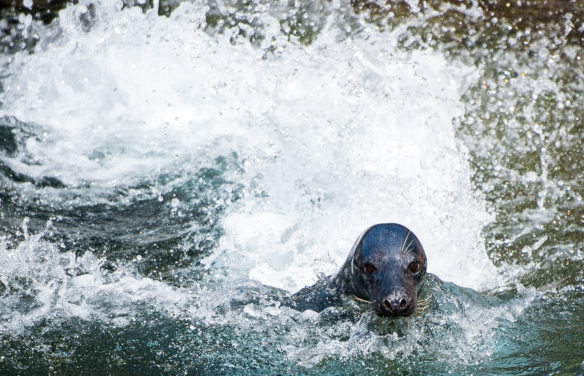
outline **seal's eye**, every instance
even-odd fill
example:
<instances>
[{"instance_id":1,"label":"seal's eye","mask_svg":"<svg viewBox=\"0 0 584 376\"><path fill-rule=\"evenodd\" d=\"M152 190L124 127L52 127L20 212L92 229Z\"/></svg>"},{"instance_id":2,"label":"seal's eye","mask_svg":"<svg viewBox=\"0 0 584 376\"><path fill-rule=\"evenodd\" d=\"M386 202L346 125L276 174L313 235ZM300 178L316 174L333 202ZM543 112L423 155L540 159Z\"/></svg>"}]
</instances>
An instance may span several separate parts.
<instances>
[{"instance_id":1,"label":"seal's eye","mask_svg":"<svg viewBox=\"0 0 584 376\"><path fill-rule=\"evenodd\" d=\"M364 273L367 275L369 275L376 271L376 267L369 263L366 263L363 268Z\"/></svg>"},{"instance_id":2,"label":"seal's eye","mask_svg":"<svg viewBox=\"0 0 584 376\"><path fill-rule=\"evenodd\" d=\"M419 272L421 269L421 263L417 261L414 261L408 265L408 269L411 273L415 274Z\"/></svg>"}]
</instances>

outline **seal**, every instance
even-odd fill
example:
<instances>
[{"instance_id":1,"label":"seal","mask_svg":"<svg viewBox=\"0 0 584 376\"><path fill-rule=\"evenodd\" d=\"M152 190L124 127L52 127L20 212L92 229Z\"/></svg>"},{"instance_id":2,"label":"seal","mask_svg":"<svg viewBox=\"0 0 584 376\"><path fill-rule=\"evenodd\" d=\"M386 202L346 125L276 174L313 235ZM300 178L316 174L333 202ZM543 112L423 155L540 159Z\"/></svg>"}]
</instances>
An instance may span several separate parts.
<instances>
[{"instance_id":1,"label":"seal","mask_svg":"<svg viewBox=\"0 0 584 376\"><path fill-rule=\"evenodd\" d=\"M383 317L403 317L411 315L416 309L418 293L427 268L427 261L424 249L415 234L402 225L394 223L384 223L371 226L357 238L345 262L336 275L320 279L315 285L305 288L294 294L286 305L301 311L311 309L319 312L330 306L342 304L342 295L349 295L360 301L370 302L375 313Z\"/></svg>"}]
</instances>

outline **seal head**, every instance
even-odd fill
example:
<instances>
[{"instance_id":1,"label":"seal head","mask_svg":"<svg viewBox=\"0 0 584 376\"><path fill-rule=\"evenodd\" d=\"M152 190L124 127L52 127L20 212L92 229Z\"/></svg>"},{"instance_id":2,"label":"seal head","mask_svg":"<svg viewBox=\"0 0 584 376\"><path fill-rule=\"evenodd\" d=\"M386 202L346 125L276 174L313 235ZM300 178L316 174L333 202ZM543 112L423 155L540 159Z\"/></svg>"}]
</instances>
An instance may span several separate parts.
<instances>
[{"instance_id":1,"label":"seal head","mask_svg":"<svg viewBox=\"0 0 584 376\"><path fill-rule=\"evenodd\" d=\"M412 232L402 225L391 223L374 225L368 229L358 238L349 255L344 265L334 279L337 284L341 285L344 294L352 294L358 299L371 301L375 312L380 316L387 317L410 316L415 310L420 282L426 273L426 256L420 241Z\"/></svg>"}]
</instances>

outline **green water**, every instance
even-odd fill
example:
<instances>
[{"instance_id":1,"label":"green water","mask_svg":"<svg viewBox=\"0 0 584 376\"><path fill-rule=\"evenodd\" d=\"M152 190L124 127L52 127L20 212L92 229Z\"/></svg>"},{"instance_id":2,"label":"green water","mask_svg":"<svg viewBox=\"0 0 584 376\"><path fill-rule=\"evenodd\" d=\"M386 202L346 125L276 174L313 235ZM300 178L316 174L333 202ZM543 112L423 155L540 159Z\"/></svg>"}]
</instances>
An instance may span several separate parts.
<instances>
[{"instance_id":1,"label":"green water","mask_svg":"<svg viewBox=\"0 0 584 376\"><path fill-rule=\"evenodd\" d=\"M341 10L330 2L292 3L253 2L207 3L204 30L211 35L232 33L233 46L245 39L255 49L263 48L268 29L258 14L277 13L279 32L294 43L308 45L317 42L332 17L343 18L346 38L356 37L372 24L377 32L396 34L400 51L436 51L453 64L461 62L475 68L478 76L460 95L464 115L452 119L459 151L469 161L474 194L484 200L491 218L480 234L490 260L506 283L478 292L430 277L425 284L432 303L422 315L399 321L383 321L353 301L319 314L297 312L278 304L287 293L232 274L219 258L210 267L204 260L220 246L224 232L222 218L246 197L267 195L253 184L241 183L248 161L236 151L203 160L194 171L161 171L148 178L107 189L90 183L70 186L54 176L32 176L6 161L23 151L31 165L44 164L27 142L35 138L45 143L39 127L7 116L0 119L0 249L5 265L0 271L0 374L5 375L143 375L362 374L396 375L449 374L543 374L584 375L584 74L584 15L578 6L550 11L502 5L479 6L470 2L372 3L358 2ZM9 263L23 260L33 266L8 269ZM181 201L180 213L168 209L173 198ZM225 269L222 280L209 271ZM319 204L324 194L310 200L316 208ZM91 286L99 286L99 293L91 294ZM68 314L75 305L80 313ZM54 292L45 296L45 287Z\"/></svg>"}]
</instances>

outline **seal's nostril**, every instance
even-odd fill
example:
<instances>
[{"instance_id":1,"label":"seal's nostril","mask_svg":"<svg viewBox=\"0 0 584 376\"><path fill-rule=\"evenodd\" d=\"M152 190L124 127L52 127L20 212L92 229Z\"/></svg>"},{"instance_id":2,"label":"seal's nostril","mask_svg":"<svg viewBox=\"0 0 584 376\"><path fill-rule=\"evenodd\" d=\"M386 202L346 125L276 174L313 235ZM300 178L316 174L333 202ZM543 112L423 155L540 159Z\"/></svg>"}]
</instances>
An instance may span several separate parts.
<instances>
[{"instance_id":1,"label":"seal's nostril","mask_svg":"<svg viewBox=\"0 0 584 376\"><path fill-rule=\"evenodd\" d=\"M384 310L388 312L394 313L398 313L404 311L408 308L408 302L406 298L396 299L395 299L388 298L383 300L382 305Z\"/></svg>"},{"instance_id":2,"label":"seal's nostril","mask_svg":"<svg viewBox=\"0 0 584 376\"><path fill-rule=\"evenodd\" d=\"M406 296L401 294L397 295L393 295L389 296L383 300L380 308L386 312L393 315L400 315L408 311L409 307L410 301Z\"/></svg>"}]
</instances>

